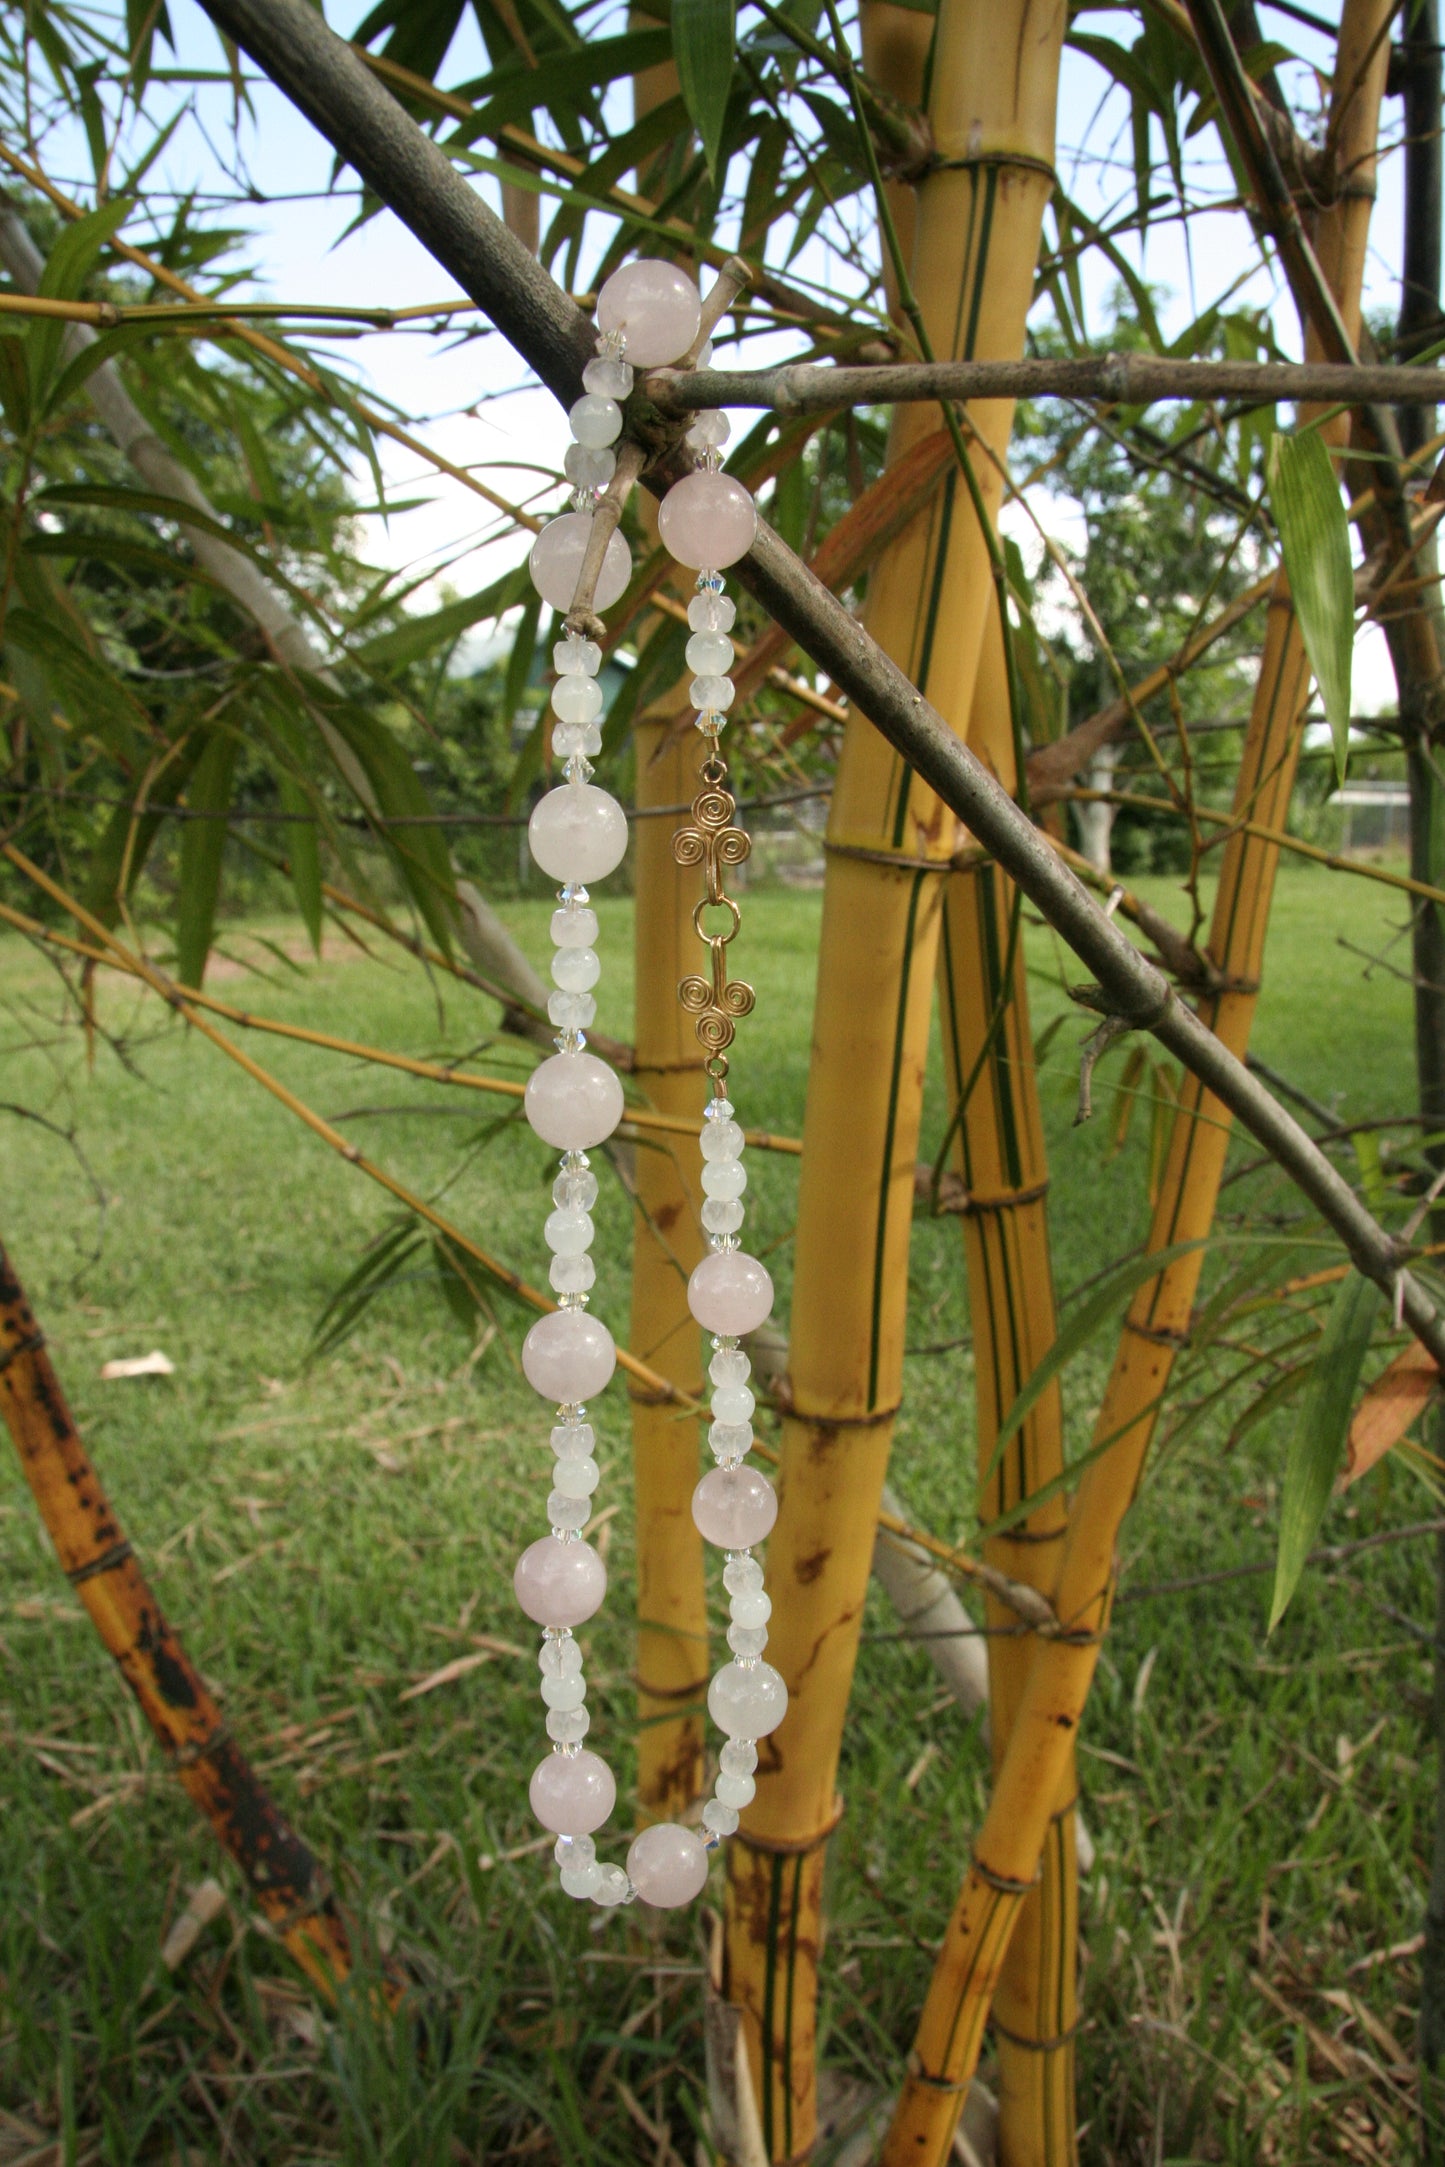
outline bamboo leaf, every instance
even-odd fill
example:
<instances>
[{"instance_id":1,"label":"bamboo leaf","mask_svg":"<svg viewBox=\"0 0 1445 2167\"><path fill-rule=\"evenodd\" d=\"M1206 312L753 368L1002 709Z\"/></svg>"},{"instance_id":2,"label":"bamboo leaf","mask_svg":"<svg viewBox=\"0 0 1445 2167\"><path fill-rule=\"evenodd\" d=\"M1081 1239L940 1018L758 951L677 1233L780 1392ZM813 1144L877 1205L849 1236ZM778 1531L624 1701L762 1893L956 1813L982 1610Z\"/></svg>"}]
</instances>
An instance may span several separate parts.
<instances>
[{"instance_id":1,"label":"bamboo leaf","mask_svg":"<svg viewBox=\"0 0 1445 2167\"><path fill-rule=\"evenodd\" d=\"M1351 1269L1335 1294L1315 1361L1308 1378L1286 1461L1275 1576L1268 1627L1272 1633L1292 1598L1322 1520L1342 1456L1356 1386L1382 1297L1377 1284Z\"/></svg>"},{"instance_id":2,"label":"bamboo leaf","mask_svg":"<svg viewBox=\"0 0 1445 2167\"><path fill-rule=\"evenodd\" d=\"M1350 1424L1346 1460L1337 1484L1341 1492L1370 1471L1402 1438L1439 1388L1440 1378L1433 1360L1421 1343L1413 1339L1368 1388Z\"/></svg>"},{"instance_id":3,"label":"bamboo leaf","mask_svg":"<svg viewBox=\"0 0 1445 2167\"><path fill-rule=\"evenodd\" d=\"M1269 492L1300 630L1330 724L1338 776L1342 781L1347 764L1354 626L1354 589L1347 521L1335 471L1323 442L1314 430L1275 434L1268 455Z\"/></svg>"},{"instance_id":4,"label":"bamboo leaf","mask_svg":"<svg viewBox=\"0 0 1445 2167\"><path fill-rule=\"evenodd\" d=\"M320 864L318 824L308 795L294 777L285 773L279 777L279 794L283 810L295 816L288 824L286 849L293 889L315 953L321 955L323 898Z\"/></svg>"},{"instance_id":5,"label":"bamboo leaf","mask_svg":"<svg viewBox=\"0 0 1445 2167\"><path fill-rule=\"evenodd\" d=\"M229 732L216 732L199 759L187 796L188 807L199 816L183 823L177 909L177 971L182 984L200 987L212 938L227 829L226 821L239 751L239 740Z\"/></svg>"},{"instance_id":6,"label":"bamboo leaf","mask_svg":"<svg viewBox=\"0 0 1445 2167\"><path fill-rule=\"evenodd\" d=\"M736 0L672 0L673 55L685 105L703 146L709 174L717 183L725 119L732 84L736 39Z\"/></svg>"},{"instance_id":7,"label":"bamboo leaf","mask_svg":"<svg viewBox=\"0 0 1445 2167\"><path fill-rule=\"evenodd\" d=\"M1019 1393L1000 1428L994 1450L979 1487L984 1488L995 1472L1004 1450L1049 1386L1093 1335L1113 1319L1121 1302L1184 1256L1206 1246L1205 1238L1130 1257L1108 1274L1081 1308L1071 1317Z\"/></svg>"}]
</instances>

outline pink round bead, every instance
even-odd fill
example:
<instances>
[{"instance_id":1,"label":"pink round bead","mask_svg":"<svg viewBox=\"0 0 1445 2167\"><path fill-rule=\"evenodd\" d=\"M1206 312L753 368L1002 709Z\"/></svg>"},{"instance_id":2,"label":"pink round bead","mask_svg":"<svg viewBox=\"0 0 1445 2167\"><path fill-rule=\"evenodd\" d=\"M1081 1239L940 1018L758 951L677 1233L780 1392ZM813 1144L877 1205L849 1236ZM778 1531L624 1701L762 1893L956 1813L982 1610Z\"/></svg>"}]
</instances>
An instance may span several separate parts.
<instances>
[{"instance_id":1,"label":"pink round bead","mask_svg":"<svg viewBox=\"0 0 1445 2167\"><path fill-rule=\"evenodd\" d=\"M532 1811L541 1825L554 1833L573 1836L591 1834L607 1820L615 1805L616 1787L611 1771L598 1755L584 1748L574 1755L555 1753L543 1760L534 1771L528 1790Z\"/></svg>"},{"instance_id":2,"label":"pink round bead","mask_svg":"<svg viewBox=\"0 0 1445 2167\"><path fill-rule=\"evenodd\" d=\"M514 1592L523 1611L539 1625L571 1629L595 1615L604 1600L607 1582L606 1568L599 1554L584 1542L564 1542L550 1534L531 1544L523 1553L514 1571Z\"/></svg>"},{"instance_id":3,"label":"pink round bead","mask_svg":"<svg viewBox=\"0 0 1445 2167\"><path fill-rule=\"evenodd\" d=\"M762 1473L750 1467L715 1467L699 1481L692 1499L692 1516L704 1540L725 1551L746 1549L764 1540L775 1525L779 1504L774 1486Z\"/></svg>"},{"instance_id":4,"label":"pink round bead","mask_svg":"<svg viewBox=\"0 0 1445 2167\"><path fill-rule=\"evenodd\" d=\"M741 1251L716 1251L703 1258L691 1275L688 1287L688 1306L694 1318L705 1330L721 1335L743 1335L764 1323L773 1309L774 1289L769 1273L759 1261Z\"/></svg>"},{"instance_id":5,"label":"pink round bead","mask_svg":"<svg viewBox=\"0 0 1445 2167\"><path fill-rule=\"evenodd\" d=\"M597 320L602 332L624 332L626 339L625 360L635 367L648 368L679 360L694 343L700 326L701 302L696 284L678 267L655 259L640 259L625 265L609 277L598 295Z\"/></svg>"},{"instance_id":6,"label":"pink round bead","mask_svg":"<svg viewBox=\"0 0 1445 2167\"><path fill-rule=\"evenodd\" d=\"M627 1853L627 1871L641 1900L657 1908L674 1908L691 1902L705 1886L708 1872L708 1856L702 1840L694 1831L678 1824L666 1823L648 1827L635 1838Z\"/></svg>"},{"instance_id":7,"label":"pink round bead","mask_svg":"<svg viewBox=\"0 0 1445 2167\"><path fill-rule=\"evenodd\" d=\"M555 610L567 612L572 606L592 524L591 512L568 512L549 521L538 534L529 557L529 573L540 596ZM609 540L596 586L594 608L600 615L620 599L630 581L632 567L631 552L619 533L614 532Z\"/></svg>"},{"instance_id":8,"label":"pink round bead","mask_svg":"<svg viewBox=\"0 0 1445 2167\"><path fill-rule=\"evenodd\" d=\"M541 1317L528 1333L522 1347L522 1364L525 1376L543 1398L561 1404L578 1404L592 1399L609 1383L616 1365L616 1349L611 1333L599 1320L580 1309L564 1309Z\"/></svg>"},{"instance_id":9,"label":"pink round bead","mask_svg":"<svg viewBox=\"0 0 1445 2167\"><path fill-rule=\"evenodd\" d=\"M591 1053L582 1051L553 1055L534 1069L525 1089L524 1110L530 1127L545 1142L561 1150L588 1150L610 1136L623 1116L624 1102L621 1083L609 1066Z\"/></svg>"},{"instance_id":10,"label":"pink round bead","mask_svg":"<svg viewBox=\"0 0 1445 2167\"><path fill-rule=\"evenodd\" d=\"M548 792L535 806L528 822L529 852L542 871L561 884L590 884L608 876L621 862L626 850L628 834L625 810L611 794L590 783L569 781Z\"/></svg>"},{"instance_id":11,"label":"pink round bead","mask_svg":"<svg viewBox=\"0 0 1445 2167\"><path fill-rule=\"evenodd\" d=\"M693 569L724 569L745 555L756 537L757 518L753 500L746 488L729 474L699 471L682 478L669 489L658 511L658 533L662 542L676 562Z\"/></svg>"}]
</instances>

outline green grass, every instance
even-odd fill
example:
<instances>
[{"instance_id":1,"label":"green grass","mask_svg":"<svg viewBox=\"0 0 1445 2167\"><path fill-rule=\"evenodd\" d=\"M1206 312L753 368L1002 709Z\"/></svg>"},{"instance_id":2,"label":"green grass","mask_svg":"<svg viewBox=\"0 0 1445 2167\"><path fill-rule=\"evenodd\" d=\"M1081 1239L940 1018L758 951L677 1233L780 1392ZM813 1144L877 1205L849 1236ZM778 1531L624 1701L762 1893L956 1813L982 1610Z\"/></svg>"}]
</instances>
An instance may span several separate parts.
<instances>
[{"instance_id":1,"label":"green grass","mask_svg":"<svg viewBox=\"0 0 1445 2167\"><path fill-rule=\"evenodd\" d=\"M0 943L2 1098L75 1131L84 1162L51 1129L0 1114L0 1228L37 1305L78 1420L148 1573L236 1731L374 1939L405 1954L424 1983L420 2014L388 2027L360 1995L335 2023L318 2013L167 1777L52 1558L13 1460L0 1458L0 2106L68 2161L448 2162L653 2159L628 2102L665 2123L689 2164L702 2115L701 1920L624 1923L561 1898L527 1812L524 1781L542 1742L530 1633L510 1598L510 1563L542 1524L546 1424L515 1360L527 1316L504 1297L480 1354L445 1309L422 1258L341 1349L308 1367L308 1337L326 1301L393 1208L213 1050L117 982L104 987L102 1019L127 1045L88 1070L50 968L18 941ZM1360 2158L1408 2151L1413 1959L1356 1967L1417 1931L1432 1824L1425 1635L1434 1602L1428 1544L1376 1548L1307 1582L1266 1648L1267 1575L1163 1595L1159 1583L1269 1560L1285 1423L1262 1423L1231 1453L1219 1418L1162 1451L1124 1535L1125 1588L1086 1725L1081 1768L1099 1862L1084 1898L1083 2154L1093 2162ZM936 1941L985 1797L985 1749L872 1597L842 1775L848 1810L832 1849L823 2026L829 2064L883 2088L895 2086ZM1407 1113L1412 1100L1408 988L1339 945L1381 950L1405 915L1399 899L1359 883L1293 871L1280 884L1257 1049L1344 1118ZM252 1034L247 1049L508 1263L539 1279L548 1165L524 1128L492 1125L498 1106ZM917 1519L971 1541L971 1370L957 1228L920 1217L911 1255L910 1359L893 1476ZM254 1009L412 1053L471 1051L477 1065L521 1075L527 1060L488 1036L486 1004L391 961L333 960L288 974L236 928L227 943L266 971L215 989ZM1091 1127L1071 1127L1082 1024L1068 1019L1048 1042L1045 1078L1060 1289L1080 1287L1147 1226L1148 1103L1114 1153L1111 1055ZM760 997L735 1066L744 1118L792 1134L802 1127L819 897L756 891L747 904L748 965ZM592 1644L590 1697L600 1741L629 1786L631 1556L625 1396L615 1386L600 1414L612 1597ZM795 1167L754 1153L750 1229L770 1250L786 1317ZM1430 1500L1392 1464L1330 1516L1332 1540L1426 1518ZM208 1871L226 1877L233 1904L175 1980L156 1961L167 1923ZM615 1180L598 1202L599 1312L625 1336L627 1207ZM606 1025L628 1031L630 904L602 904ZM1100 1342L1072 1365L1065 1390L1074 1450L1085 1440L1111 1351ZM1067 1007L1060 954L1031 930L1036 1028ZM171 1380L102 1384L101 1363L159 1346L176 1365ZM455 1682L408 1700L406 1690L460 1654L488 1658ZM546 904L509 907L519 937L542 958ZM924 1143L944 1118L935 1062ZM0 2160L25 2153L0 2117Z\"/></svg>"}]
</instances>

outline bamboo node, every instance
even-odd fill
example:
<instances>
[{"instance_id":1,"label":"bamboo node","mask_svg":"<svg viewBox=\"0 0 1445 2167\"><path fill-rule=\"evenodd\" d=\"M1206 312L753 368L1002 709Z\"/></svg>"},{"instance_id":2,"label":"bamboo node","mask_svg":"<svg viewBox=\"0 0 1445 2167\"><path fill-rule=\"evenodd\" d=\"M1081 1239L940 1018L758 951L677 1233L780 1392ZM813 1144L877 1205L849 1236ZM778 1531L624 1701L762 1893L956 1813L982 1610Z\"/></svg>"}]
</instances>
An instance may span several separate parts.
<instances>
[{"instance_id":1,"label":"bamboo node","mask_svg":"<svg viewBox=\"0 0 1445 2167\"><path fill-rule=\"evenodd\" d=\"M967 2093L972 2078L955 2079L933 2073L924 2068L916 2050L909 2053L907 2066L909 2082L941 2094L957 2097Z\"/></svg>"},{"instance_id":2,"label":"bamboo node","mask_svg":"<svg viewBox=\"0 0 1445 2167\"><path fill-rule=\"evenodd\" d=\"M972 1864L972 1872L988 1886L1004 1894L1024 1896L1037 1886L1042 1877L1042 1867L1026 1880L1001 1875L989 1867L975 1854Z\"/></svg>"},{"instance_id":3,"label":"bamboo node","mask_svg":"<svg viewBox=\"0 0 1445 2167\"><path fill-rule=\"evenodd\" d=\"M72 1586L78 1586L92 1578L114 1569L133 1557L133 1548L129 1540L122 1539L109 1547L95 1558L66 1572L66 1577Z\"/></svg>"},{"instance_id":4,"label":"bamboo node","mask_svg":"<svg viewBox=\"0 0 1445 2167\"><path fill-rule=\"evenodd\" d=\"M759 1854L794 1856L806 1855L825 1846L845 1815L845 1803L841 1796L836 1796L831 1818L822 1828L803 1838L770 1837L741 1826L729 1840Z\"/></svg>"},{"instance_id":5,"label":"bamboo node","mask_svg":"<svg viewBox=\"0 0 1445 2167\"><path fill-rule=\"evenodd\" d=\"M905 871L921 871L945 875L952 869L952 860L947 857L933 858L859 845L853 845L825 839L823 847L826 855L849 858Z\"/></svg>"},{"instance_id":6,"label":"bamboo node","mask_svg":"<svg viewBox=\"0 0 1445 2167\"><path fill-rule=\"evenodd\" d=\"M1058 2034L1042 2038L1033 2038L1015 2032L1001 2022L995 2013L991 2015L992 2030L1015 2047L1031 2052L1042 2053L1061 2050L1072 2045L1080 2027L1078 2022Z\"/></svg>"},{"instance_id":7,"label":"bamboo node","mask_svg":"<svg viewBox=\"0 0 1445 2167\"><path fill-rule=\"evenodd\" d=\"M1151 1326L1138 1323L1126 1317L1123 1328L1131 1334L1175 1351L1183 1351L1190 1343L1190 1336L1188 1332L1161 1326Z\"/></svg>"}]
</instances>

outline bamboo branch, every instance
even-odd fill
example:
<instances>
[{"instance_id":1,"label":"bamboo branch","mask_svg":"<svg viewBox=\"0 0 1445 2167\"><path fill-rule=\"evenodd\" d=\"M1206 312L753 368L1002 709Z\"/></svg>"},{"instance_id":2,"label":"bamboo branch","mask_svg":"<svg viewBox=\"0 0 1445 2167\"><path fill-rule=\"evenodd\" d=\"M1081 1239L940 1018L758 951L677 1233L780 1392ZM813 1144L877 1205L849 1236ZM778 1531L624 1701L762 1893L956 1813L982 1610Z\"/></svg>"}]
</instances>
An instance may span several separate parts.
<instances>
[{"instance_id":1,"label":"bamboo branch","mask_svg":"<svg viewBox=\"0 0 1445 2167\"><path fill-rule=\"evenodd\" d=\"M277 1807L232 1739L219 1707L160 1610L85 1451L40 1331L9 1257L0 1245L0 1407L61 1567L134 1696L174 1774L246 1878L258 1904L311 1982L331 2001L352 1967L347 1929L316 1858Z\"/></svg>"},{"instance_id":2,"label":"bamboo branch","mask_svg":"<svg viewBox=\"0 0 1445 2167\"><path fill-rule=\"evenodd\" d=\"M1406 405L1445 401L1445 371L1427 366L1362 365L1358 363L1252 363L1178 360L1130 354L1086 358L1030 357L1010 361L900 362L871 366L791 363L765 370L657 368L642 378L642 388L659 411L668 415L719 407L762 408L787 416L852 407L943 400L958 401L1052 397L1140 407L1162 400L1192 403L1227 399L1254 406L1284 401L1342 405Z\"/></svg>"},{"instance_id":3,"label":"bamboo branch","mask_svg":"<svg viewBox=\"0 0 1445 2167\"><path fill-rule=\"evenodd\" d=\"M1445 1324L1423 1288L1404 1267L1397 1246L1295 1121L1174 995L1164 977L1102 913L1022 812L894 664L764 523L738 570L739 579L983 843L1098 979L1098 1005L1136 1028L1148 1029L1195 1074L1287 1172L1335 1232L1362 1273L1382 1286L1435 1360L1445 1367ZM375 81L362 62L302 0L202 0L212 20L244 47L482 306L543 382L570 404L595 341L591 327L445 158ZM660 491L677 464L662 460L650 480Z\"/></svg>"}]
</instances>

